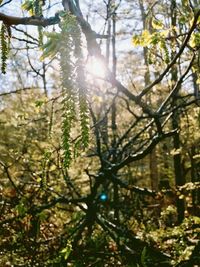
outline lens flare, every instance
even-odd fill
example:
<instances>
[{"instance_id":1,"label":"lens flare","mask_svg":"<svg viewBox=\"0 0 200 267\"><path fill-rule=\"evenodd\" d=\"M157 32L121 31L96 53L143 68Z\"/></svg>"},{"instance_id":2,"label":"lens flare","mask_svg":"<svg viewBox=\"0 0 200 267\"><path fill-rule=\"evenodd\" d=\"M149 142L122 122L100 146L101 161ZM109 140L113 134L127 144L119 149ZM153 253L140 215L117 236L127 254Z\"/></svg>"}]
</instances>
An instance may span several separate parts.
<instances>
[{"instance_id":1,"label":"lens flare","mask_svg":"<svg viewBox=\"0 0 200 267\"><path fill-rule=\"evenodd\" d=\"M107 194L103 193L100 195L100 200L104 202L104 200L105 202L108 198Z\"/></svg>"},{"instance_id":2,"label":"lens flare","mask_svg":"<svg viewBox=\"0 0 200 267\"><path fill-rule=\"evenodd\" d=\"M106 74L106 70L105 65L101 59L94 57L90 57L88 61L87 62L86 66L86 70L88 73L89 74L93 76L99 78L97 77L101 78L105 78Z\"/></svg>"}]
</instances>

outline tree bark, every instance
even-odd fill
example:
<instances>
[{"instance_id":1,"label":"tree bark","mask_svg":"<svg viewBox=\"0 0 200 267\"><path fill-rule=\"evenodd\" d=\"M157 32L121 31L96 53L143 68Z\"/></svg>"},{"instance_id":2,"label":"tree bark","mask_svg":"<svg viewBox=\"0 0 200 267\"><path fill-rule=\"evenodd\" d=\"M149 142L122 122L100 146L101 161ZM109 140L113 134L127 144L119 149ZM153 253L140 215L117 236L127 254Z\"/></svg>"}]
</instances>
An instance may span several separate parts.
<instances>
[{"instance_id":1,"label":"tree bark","mask_svg":"<svg viewBox=\"0 0 200 267\"><path fill-rule=\"evenodd\" d=\"M150 173L151 189L157 191L159 182L158 179L158 175L157 158L156 147L150 152L149 157L149 167ZM144 60L146 68L144 79L145 87L146 87L151 83L149 67L148 58L148 48L144 46L143 51ZM143 26L144 31L147 27L146 22L146 17L143 2L143 0L139 0L139 2ZM152 103L151 95L147 96L150 106ZM151 25L148 25L148 28L151 28ZM150 128L150 136L152 132Z\"/></svg>"},{"instance_id":2,"label":"tree bark","mask_svg":"<svg viewBox=\"0 0 200 267\"><path fill-rule=\"evenodd\" d=\"M174 167L175 181L175 185L177 186L181 186L185 184L185 179L183 175L183 172L181 162L181 152L177 152L181 150L180 136L179 131L176 131L176 132L173 137L173 144L174 148L177 153L173 156ZM185 203L184 199L179 199L177 196L176 207L177 205L178 221L179 225L183 221L184 217L185 207ZM176 10L176 0L172 0L171 3L171 23L173 27L176 27L177 23ZM176 83L178 79L178 70L177 65L174 65L171 70L171 77L172 85L173 87ZM180 120L178 112L175 110L172 117L172 125L173 129L177 129L179 128ZM176 107L177 103L177 95L175 95L172 101L172 106ZM176 53L174 49L175 45L173 48L172 46L172 59Z\"/></svg>"}]
</instances>

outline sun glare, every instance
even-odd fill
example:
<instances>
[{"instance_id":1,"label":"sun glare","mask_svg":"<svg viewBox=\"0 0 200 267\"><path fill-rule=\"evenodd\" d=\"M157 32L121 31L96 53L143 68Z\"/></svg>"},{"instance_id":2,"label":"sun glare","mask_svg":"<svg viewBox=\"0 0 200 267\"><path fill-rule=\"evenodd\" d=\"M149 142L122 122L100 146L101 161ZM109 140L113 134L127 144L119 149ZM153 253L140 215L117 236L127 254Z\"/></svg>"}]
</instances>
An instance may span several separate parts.
<instances>
[{"instance_id":1,"label":"sun glare","mask_svg":"<svg viewBox=\"0 0 200 267\"><path fill-rule=\"evenodd\" d=\"M88 73L89 74L98 78L98 77L101 78L105 78L106 74L105 64L99 59L95 57L90 57L87 62L86 66L86 70Z\"/></svg>"}]
</instances>

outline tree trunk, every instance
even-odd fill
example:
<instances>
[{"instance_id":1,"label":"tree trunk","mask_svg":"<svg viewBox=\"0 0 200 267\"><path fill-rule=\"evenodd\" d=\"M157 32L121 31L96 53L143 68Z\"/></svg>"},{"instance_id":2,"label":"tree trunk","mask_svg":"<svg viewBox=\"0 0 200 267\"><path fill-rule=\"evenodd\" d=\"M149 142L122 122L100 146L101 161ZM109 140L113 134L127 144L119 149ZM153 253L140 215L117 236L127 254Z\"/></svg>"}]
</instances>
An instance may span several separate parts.
<instances>
[{"instance_id":1,"label":"tree trunk","mask_svg":"<svg viewBox=\"0 0 200 267\"><path fill-rule=\"evenodd\" d=\"M150 176L151 186L152 190L158 190L158 185L159 183L158 178L158 174L157 157L156 148L155 148L150 152L149 157L149 164ZM144 46L143 51L144 60L146 68L144 80L145 84L145 87L151 83L150 76L149 66L148 59L148 48ZM147 28L151 29L151 25L146 25L146 17L143 2L143 0L139 0L139 3L141 14L143 24L143 28L144 30ZM148 96L148 100L150 103L152 102L151 95ZM151 135L151 131L150 129L150 133Z\"/></svg>"},{"instance_id":2,"label":"tree trunk","mask_svg":"<svg viewBox=\"0 0 200 267\"><path fill-rule=\"evenodd\" d=\"M181 186L185 184L185 179L183 175L183 172L181 162L181 153L179 152L181 147L179 131L178 131L174 134L173 139L173 144L174 148L177 153L174 154L173 159L174 164L175 182L176 186ZM184 217L185 207L185 203L184 199L181 199L177 198L176 205L177 205L178 221L179 224L183 221ZM177 22L176 13L176 0L172 0L171 3L171 22L173 27L176 27ZM177 129L179 128L180 120L178 112L175 110L172 117L172 125L173 129ZM172 85L173 87L176 83L178 79L178 70L177 65L174 65L174 66L171 71L171 77ZM176 107L177 101L177 95L173 98L172 106ZM176 52L172 46L172 58L173 58Z\"/></svg>"}]
</instances>

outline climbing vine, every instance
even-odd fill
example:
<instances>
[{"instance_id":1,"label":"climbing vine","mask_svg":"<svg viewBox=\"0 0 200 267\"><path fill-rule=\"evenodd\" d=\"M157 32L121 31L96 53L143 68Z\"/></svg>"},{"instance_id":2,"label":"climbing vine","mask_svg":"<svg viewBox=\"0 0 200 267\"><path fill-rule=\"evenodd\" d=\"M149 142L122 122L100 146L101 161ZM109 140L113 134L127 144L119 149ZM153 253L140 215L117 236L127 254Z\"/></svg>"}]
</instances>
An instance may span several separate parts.
<instances>
[{"instance_id":1,"label":"climbing vine","mask_svg":"<svg viewBox=\"0 0 200 267\"><path fill-rule=\"evenodd\" d=\"M81 30L76 19L72 14L64 12L59 12L60 21L59 26L61 30L60 33L54 31L46 34L47 42L43 45L43 34L42 27L38 25L38 37L39 35L38 43L43 49L43 53L42 60L46 57L54 57L55 55L59 55L63 99L62 104L63 109L62 120L62 141L64 153L64 166L69 167L72 157L72 143L71 132L75 122L79 122L80 126L80 138L77 139L73 149L77 150L88 147L89 140L89 117L86 85L85 81L84 68L81 40ZM2 23L1 32L1 45L2 57L1 55L2 62L1 67L2 73L6 73L6 61L8 56L9 38L8 27ZM42 10L43 0L25 0L22 4L22 8L34 16L42 16ZM78 154L76 150L74 154Z\"/></svg>"},{"instance_id":2,"label":"climbing vine","mask_svg":"<svg viewBox=\"0 0 200 267\"><path fill-rule=\"evenodd\" d=\"M58 55L60 66L61 82L63 99L62 104L63 111L62 116L62 142L64 154L64 167L69 167L72 157L72 145L75 151L74 155L77 155L77 151L78 151L87 147L89 142L89 119L87 91L84 70L84 60L82 52L81 29L75 17L69 12L59 12L60 24L59 22L60 32L53 31L45 34L47 40L45 44L43 44L43 33L41 27L38 28L39 40L39 46L41 46L43 50L42 60L47 57L53 58ZM6 73L6 61L8 56L9 38L10 40L9 29L5 24L2 24L1 31L1 45L2 57L1 55L2 62L1 67L2 73ZM22 3L22 8L30 13L31 15L38 16L42 16L42 9L43 1L39 0L27 0ZM76 143L73 145L71 134L73 126L79 122L80 130L80 136L76 139Z\"/></svg>"},{"instance_id":3,"label":"climbing vine","mask_svg":"<svg viewBox=\"0 0 200 267\"><path fill-rule=\"evenodd\" d=\"M64 106L63 123L63 147L65 152L64 163L65 166L68 167L70 163L72 154L71 151L70 138L70 134L73 123L76 121L76 105L78 105L80 126L81 130L81 138L78 143L84 148L88 146L89 136L89 123L87 97L87 92L86 88L84 72L83 63L83 59L81 45L81 31L75 17L69 14L65 14L61 26L63 39L61 43L60 60L62 82L62 86L64 95L63 108ZM74 67L70 59L70 55L75 57L76 61Z\"/></svg>"},{"instance_id":4,"label":"climbing vine","mask_svg":"<svg viewBox=\"0 0 200 267\"><path fill-rule=\"evenodd\" d=\"M2 22L0 35L1 47L1 71L4 75L6 73L7 61L9 51L10 41L10 29L3 23Z\"/></svg>"},{"instance_id":5,"label":"climbing vine","mask_svg":"<svg viewBox=\"0 0 200 267\"><path fill-rule=\"evenodd\" d=\"M53 32L46 35L48 39L46 43L42 46L44 50L43 54L43 58L48 57L53 57L58 54L59 54L63 99L62 103L63 107L62 134L62 141L64 153L64 166L69 167L72 157L71 129L78 120L80 123L81 138L79 138L75 145L75 148L87 148L89 141L89 121L88 110L87 91L85 81L81 43L81 30L77 22L76 18L69 13L63 12L60 15L60 24L61 32L59 33Z\"/></svg>"},{"instance_id":6,"label":"climbing vine","mask_svg":"<svg viewBox=\"0 0 200 267\"><path fill-rule=\"evenodd\" d=\"M47 40L45 44L43 44L43 34L42 27L38 25L39 46L41 46L43 50L42 60L47 57L53 58L54 56L59 55L62 91L63 96L62 105L63 109L62 120L62 141L64 153L64 166L69 167L72 157L72 144L71 131L75 122L79 121L81 134L74 146L75 150L87 147L89 142L89 119L88 112L87 91L85 81L82 50L81 43L81 30L76 19L72 14L64 12L59 12L60 21L59 26L61 31L59 33L54 31L46 34ZM22 5L22 8L34 16L42 16L42 10L43 0L25 0ZM5 72L7 53L7 45L5 37L5 28L3 24L1 33L2 51L2 72Z\"/></svg>"},{"instance_id":7,"label":"climbing vine","mask_svg":"<svg viewBox=\"0 0 200 267\"><path fill-rule=\"evenodd\" d=\"M42 13L42 9L43 1L41 0L25 0L22 5L22 9L23 9L29 12L31 14L29 15L40 16Z\"/></svg>"},{"instance_id":8,"label":"climbing vine","mask_svg":"<svg viewBox=\"0 0 200 267\"><path fill-rule=\"evenodd\" d=\"M34 14L37 16L42 16L43 11L42 10L42 2L44 1L39 0L35 0L34 3ZM43 43L43 30L42 26L38 26L38 36L39 38L38 39L40 47Z\"/></svg>"}]
</instances>

